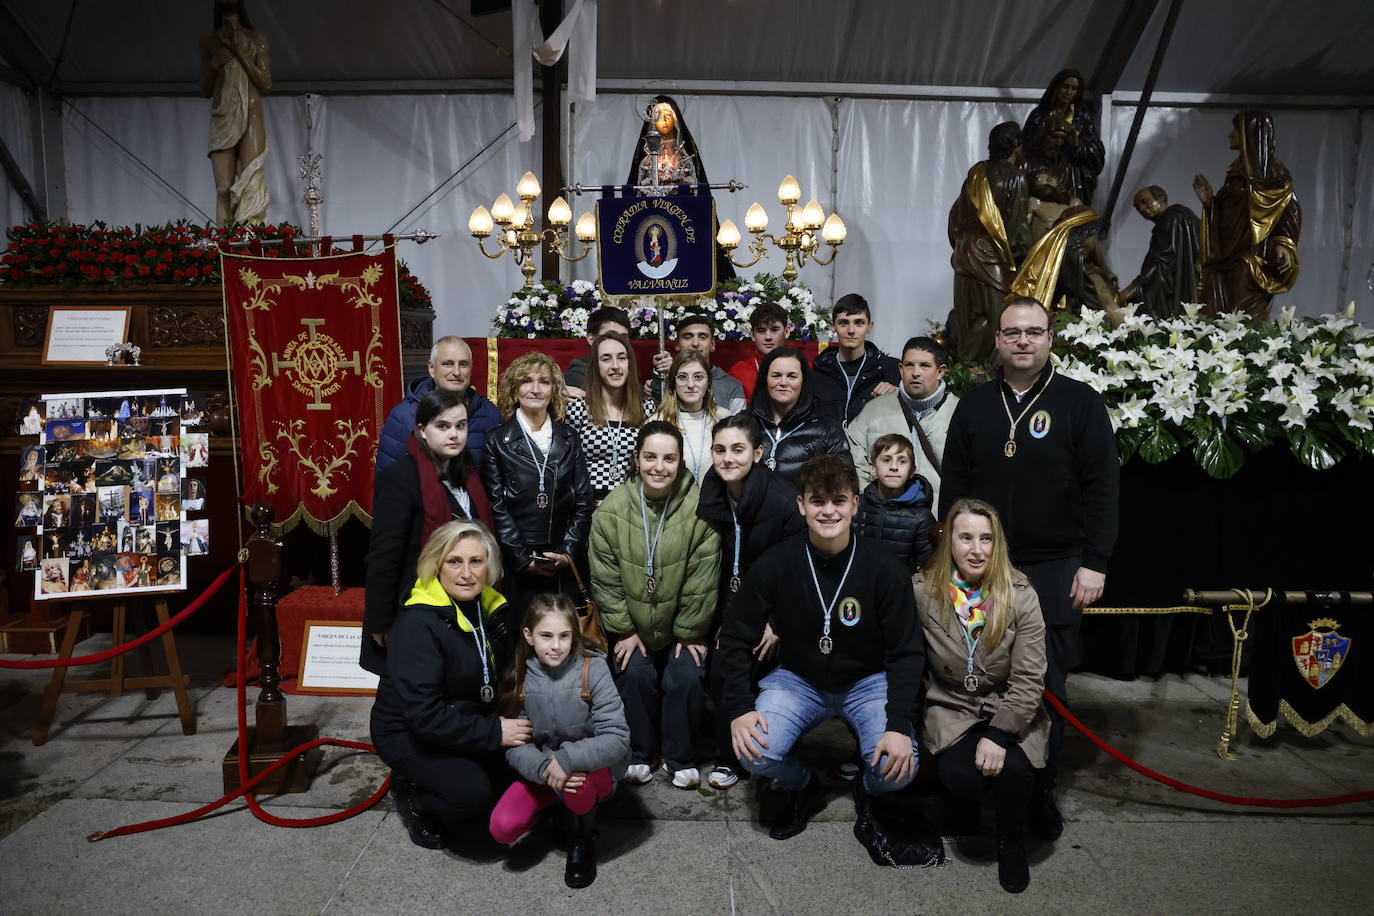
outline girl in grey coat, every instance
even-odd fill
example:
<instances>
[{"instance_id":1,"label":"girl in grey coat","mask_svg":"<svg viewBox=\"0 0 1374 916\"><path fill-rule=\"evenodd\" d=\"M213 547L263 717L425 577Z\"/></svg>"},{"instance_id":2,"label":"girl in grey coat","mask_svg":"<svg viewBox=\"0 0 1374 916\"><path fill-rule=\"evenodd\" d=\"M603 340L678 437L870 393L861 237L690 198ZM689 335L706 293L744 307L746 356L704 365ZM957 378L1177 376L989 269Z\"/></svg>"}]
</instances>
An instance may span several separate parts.
<instances>
[{"instance_id":1,"label":"girl in grey coat","mask_svg":"<svg viewBox=\"0 0 1374 916\"><path fill-rule=\"evenodd\" d=\"M490 833L499 843L513 843L534 824L539 811L561 801L567 816L569 845L565 882L572 888L588 887L595 879L595 808L613 793L616 783L624 776L630 755L629 731L620 697L603 654L584 646L576 610L563 594L541 594L532 599L524 616L522 636L512 668L503 687L503 706L530 721L534 732L530 742L507 750L507 762L522 777L510 786L491 813Z\"/></svg>"}]
</instances>

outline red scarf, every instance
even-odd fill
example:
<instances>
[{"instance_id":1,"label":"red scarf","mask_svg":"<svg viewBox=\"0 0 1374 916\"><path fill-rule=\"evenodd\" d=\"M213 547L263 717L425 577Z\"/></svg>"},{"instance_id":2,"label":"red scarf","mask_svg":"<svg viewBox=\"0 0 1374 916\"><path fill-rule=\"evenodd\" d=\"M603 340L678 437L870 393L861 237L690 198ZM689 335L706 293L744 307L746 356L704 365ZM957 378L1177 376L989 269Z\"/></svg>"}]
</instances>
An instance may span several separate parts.
<instances>
[{"instance_id":1,"label":"red scarf","mask_svg":"<svg viewBox=\"0 0 1374 916\"><path fill-rule=\"evenodd\" d=\"M453 519L449 491L439 476L438 469L414 434L406 439L406 450L415 462L419 479L424 518L421 541L426 543L437 528ZM463 486L469 497L472 518L480 522L490 531L494 530L493 515L475 466L469 464Z\"/></svg>"}]
</instances>

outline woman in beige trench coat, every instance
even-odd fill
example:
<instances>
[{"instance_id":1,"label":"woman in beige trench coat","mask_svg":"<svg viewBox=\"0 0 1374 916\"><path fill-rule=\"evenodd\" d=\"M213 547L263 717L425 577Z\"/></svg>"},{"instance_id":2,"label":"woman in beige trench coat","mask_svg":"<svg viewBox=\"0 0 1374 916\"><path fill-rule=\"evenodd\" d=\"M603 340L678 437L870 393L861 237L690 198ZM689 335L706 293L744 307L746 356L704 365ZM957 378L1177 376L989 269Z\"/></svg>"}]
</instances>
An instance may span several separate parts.
<instances>
[{"instance_id":1,"label":"woman in beige trench coat","mask_svg":"<svg viewBox=\"0 0 1374 916\"><path fill-rule=\"evenodd\" d=\"M920 747L936 755L940 780L953 795L976 798L991 790L995 802L1000 883L1009 892L1018 893L1030 883L1022 836L1035 770L1045 764L1050 722L1042 697L1046 661L1043 620L1037 596L1028 579L1010 565L1004 532L994 508L979 500L961 499L952 506L944 525L945 536L923 572L912 579L926 645L925 708Z\"/></svg>"}]
</instances>

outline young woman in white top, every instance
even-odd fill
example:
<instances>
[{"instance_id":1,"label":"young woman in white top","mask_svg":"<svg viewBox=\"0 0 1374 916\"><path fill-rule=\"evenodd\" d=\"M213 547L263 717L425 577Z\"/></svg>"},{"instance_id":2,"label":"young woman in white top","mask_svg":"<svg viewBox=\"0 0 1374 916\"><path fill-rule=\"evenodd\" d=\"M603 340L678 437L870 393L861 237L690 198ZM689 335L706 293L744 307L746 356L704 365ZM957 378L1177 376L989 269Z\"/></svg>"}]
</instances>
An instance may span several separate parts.
<instances>
[{"instance_id":1,"label":"young woman in white top","mask_svg":"<svg viewBox=\"0 0 1374 916\"><path fill-rule=\"evenodd\" d=\"M716 421L730 415L716 404L714 397L711 366L705 354L692 350L683 350L674 359L669 370L663 403L654 417L676 426L682 434L684 442L682 464L698 483L711 467L711 431Z\"/></svg>"}]
</instances>

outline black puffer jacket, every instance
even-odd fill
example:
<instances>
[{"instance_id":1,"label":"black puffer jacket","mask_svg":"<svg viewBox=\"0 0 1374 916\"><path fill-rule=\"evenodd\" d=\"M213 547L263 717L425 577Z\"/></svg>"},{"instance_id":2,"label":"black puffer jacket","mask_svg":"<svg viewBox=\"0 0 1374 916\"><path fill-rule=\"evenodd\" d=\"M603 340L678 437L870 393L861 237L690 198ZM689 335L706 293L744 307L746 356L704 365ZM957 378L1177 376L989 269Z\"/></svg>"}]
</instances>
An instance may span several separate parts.
<instances>
[{"instance_id":1,"label":"black puffer jacket","mask_svg":"<svg viewBox=\"0 0 1374 916\"><path fill-rule=\"evenodd\" d=\"M739 565L738 575L742 578L756 559L773 546L807 529L797 503L798 491L792 483L762 465L756 465L744 479L736 512L732 514L726 485L713 468L707 471L701 482L697 516L711 524L721 536L722 550L718 614L724 614L733 595L729 587L735 556L735 517L740 524Z\"/></svg>"},{"instance_id":2,"label":"black puffer jacket","mask_svg":"<svg viewBox=\"0 0 1374 916\"><path fill-rule=\"evenodd\" d=\"M492 509L496 536L503 548L503 558L512 572L524 571L529 564L531 549L546 549L579 557L584 555L594 503L587 467L577 436L569 425L555 420L544 488L550 502L546 508L538 507L539 471L517 418L513 416L488 435L480 475Z\"/></svg>"},{"instance_id":3,"label":"black puffer jacket","mask_svg":"<svg viewBox=\"0 0 1374 916\"><path fill-rule=\"evenodd\" d=\"M936 523L932 512L933 492L928 481L918 473L904 493L887 501L879 494L877 482L870 483L862 493L854 528L860 535L880 543L912 573L923 566L935 549L929 537Z\"/></svg>"},{"instance_id":4,"label":"black puffer jacket","mask_svg":"<svg viewBox=\"0 0 1374 916\"><path fill-rule=\"evenodd\" d=\"M838 454L850 461L847 436L839 420L824 415L820 404L810 392L804 389L798 402L780 423L774 423L771 406L755 404L751 409L764 429L764 461L776 460L775 472L796 486L801 465L808 459L826 453Z\"/></svg>"}]
</instances>

